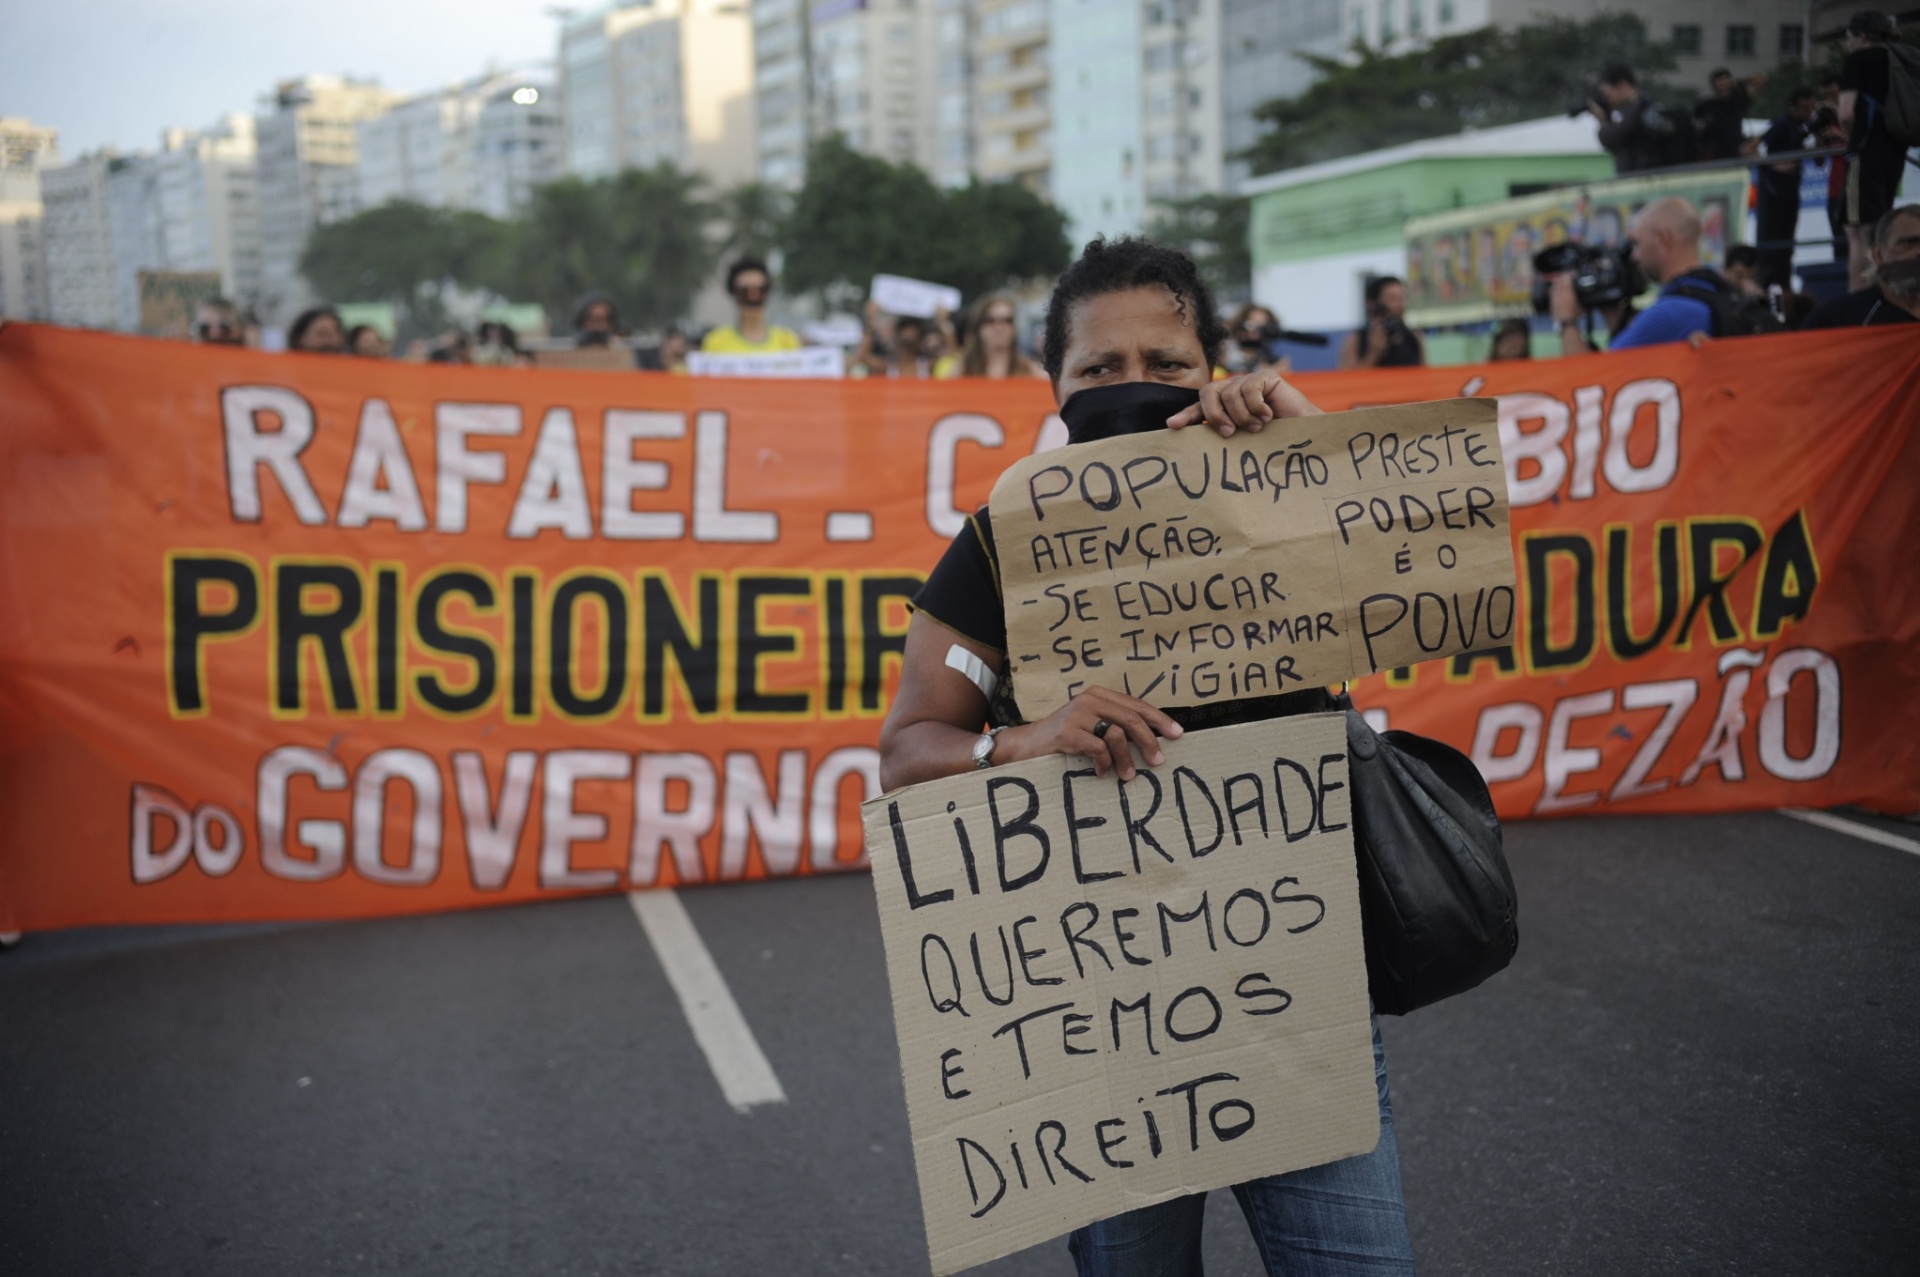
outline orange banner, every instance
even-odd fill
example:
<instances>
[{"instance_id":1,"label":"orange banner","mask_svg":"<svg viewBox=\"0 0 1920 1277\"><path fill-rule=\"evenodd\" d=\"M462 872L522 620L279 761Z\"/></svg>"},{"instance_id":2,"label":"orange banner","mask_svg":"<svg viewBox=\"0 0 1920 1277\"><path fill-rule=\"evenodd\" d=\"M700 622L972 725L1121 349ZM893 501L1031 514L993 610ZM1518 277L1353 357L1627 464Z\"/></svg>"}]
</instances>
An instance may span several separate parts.
<instances>
[{"instance_id":1,"label":"orange banner","mask_svg":"<svg viewBox=\"0 0 1920 1277\"><path fill-rule=\"evenodd\" d=\"M835 871L863 865L857 805L877 784L876 732L897 676L909 595L1004 465L1062 437L1044 383L754 382L580 372L468 369L259 354L10 324L0 331L0 931L101 923L384 915L592 891ZM1855 802L1886 810L1920 810L1920 571L1920 346L1899 329L1754 339L1549 362L1301 377L1324 408L1496 393L1509 468L1522 613L1514 646L1372 680L1355 693L1370 712L1473 752L1507 816L1587 811L1695 811Z\"/></svg>"}]
</instances>

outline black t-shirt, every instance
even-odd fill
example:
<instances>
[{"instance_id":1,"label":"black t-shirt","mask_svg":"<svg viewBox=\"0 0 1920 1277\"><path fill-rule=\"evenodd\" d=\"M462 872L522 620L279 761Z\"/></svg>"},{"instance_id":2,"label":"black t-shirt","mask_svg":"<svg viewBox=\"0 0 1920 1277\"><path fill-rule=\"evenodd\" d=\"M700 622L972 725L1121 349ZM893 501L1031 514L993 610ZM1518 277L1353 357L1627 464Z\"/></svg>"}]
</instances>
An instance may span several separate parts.
<instances>
[{"instance_id":1,"label":"black t-shirt","mask_svg":"<svg viewBox=\"0 0 1920 1277\"><path fill-rule=\"evenodd\" d=\"M1744 139L1744 121L1751 104L1751 97L1745 85L1737 82L1726 97L1708 97L1697 103L1694 113L1706 159L1725 159L1737 156Z\"/></svg>"},{"instance_id":2,"label":"black t-shirt","mask_svg":"<svg viewBox=\"0 0 1920 1277\"><path fill-rule=\"evenodd\" d=\"M1920 322L1908 311L1887 301L1876 285L1832 300L1818 307L1803 324L1804 329L1844 328Z\"/></svg>"},{"instance_id":3,"label":"black t-shirt","mask_svg":"<svg viewBox=\"0 0 1920 1277\"><path fill-rule=\"evenodd\" d=\"M1856 152L1866 149L1871 135L1876 133L1889 142L1881 115L1889 92L1889 52L1885 47L1876 45L1855 50L1846 55L1840 75L1840 88L1871 99L1871 105L1864 101L1856 102L1849 147Z\"/></svg>"},{"instance_id":4,"label":"black t-shirt","mask_svg":"<svg viewBox=\"0 0 1920 1277\"><path fill-rule=\"evenodd\" d=\"M1805 149L1809 133L1807 123L1798 119L1789 111L1775 118L1762 138L1762 148L1768 156L1783 154ZM1758 185L1772 195L1788 195L1797 196L1800 184L1800 172L1797 163L1793 173L1778 173L1769 165L1761 165L1757 171Z\"/></svg>"},{"instance_id":5,"label":"black t-shirt","mask_svg":"<svg viewBox=\"0 0 1920 1277\"><path fill-rule=\"evenodd\" d=\"M988 510L983 507L968 519L910 604L913 608L965 637L1007 656L1007 637L997 555ZM1172 708L1166 712L1185 729L1195 730L1333 709L1336 699L1324 687L1310 686L1279 695L1203 706ZM989 722L997 727L1022 723L1013 694L1013 661L1005 660L1002 676L988 707Z\"/></svg>"}]
</instances>

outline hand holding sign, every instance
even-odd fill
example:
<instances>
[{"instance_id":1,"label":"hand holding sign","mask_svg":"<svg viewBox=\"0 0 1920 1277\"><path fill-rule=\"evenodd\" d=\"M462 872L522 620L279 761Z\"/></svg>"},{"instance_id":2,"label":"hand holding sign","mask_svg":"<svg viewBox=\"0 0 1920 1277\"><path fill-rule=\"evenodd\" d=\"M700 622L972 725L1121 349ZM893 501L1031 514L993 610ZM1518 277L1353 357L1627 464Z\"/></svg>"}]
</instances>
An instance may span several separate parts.
<instances>
[{"instance_id":1,"label":"hand holding sign","mask_svg":"<svg viewBox=\"0 0 1920 1277\"><path fill-rule=\"evenodd\" d=\"M1226 443L1210 432L1172 431L1130 435L1029 458L1005 472L990 499L1007 613L1009 667L1022 713L1042 719L1084 688L1105 685L1164 708L1260 697L1508 643L1514 627L1515 591L1504 472L1493 400L1457 400L1290 419L1288 428ZM1198 411L1256 423L1252 394L1272 410L1255 377Z\"/></svg>"}]
</instances>

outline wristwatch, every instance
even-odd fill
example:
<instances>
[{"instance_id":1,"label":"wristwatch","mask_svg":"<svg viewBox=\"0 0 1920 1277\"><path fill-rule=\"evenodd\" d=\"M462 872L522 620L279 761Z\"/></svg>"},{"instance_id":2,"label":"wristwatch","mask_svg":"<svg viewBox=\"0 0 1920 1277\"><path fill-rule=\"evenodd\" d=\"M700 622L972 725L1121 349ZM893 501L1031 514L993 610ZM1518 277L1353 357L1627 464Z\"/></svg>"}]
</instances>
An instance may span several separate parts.
<instances>
[{"instance_id":1,"label":"wristwatch","mask_svg":"<svg viewBox=\"0 0 1920 1277\"><path fill-rule=\"evenodd\" d=\"M976 769L988 769L992 764L991 758L995 745L995 739L1004 727L994 727L977 738L971 749L971 758Z\"/></svg>"}]
</instances>

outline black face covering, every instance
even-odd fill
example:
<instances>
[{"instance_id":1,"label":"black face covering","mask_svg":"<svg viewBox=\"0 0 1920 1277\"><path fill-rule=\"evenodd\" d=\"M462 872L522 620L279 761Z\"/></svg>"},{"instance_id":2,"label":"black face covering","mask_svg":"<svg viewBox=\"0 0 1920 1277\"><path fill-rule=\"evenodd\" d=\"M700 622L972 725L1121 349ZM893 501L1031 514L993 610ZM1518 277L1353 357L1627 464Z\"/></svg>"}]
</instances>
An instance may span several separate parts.
<instances>
[{"instance_id":1,"label":"black face covering","mask_svg":"<svg viewBox=\"0 0 1920 1277\"><path fill-rule=\"evenodd\" d=\"M1073 393L1059 411L1067 427L1069 443L1082 443L1165 428L1168 418L1199 402L1199 389L1152 382L1130 382L1084 389Z\"/></svg>"}]
</instances>

